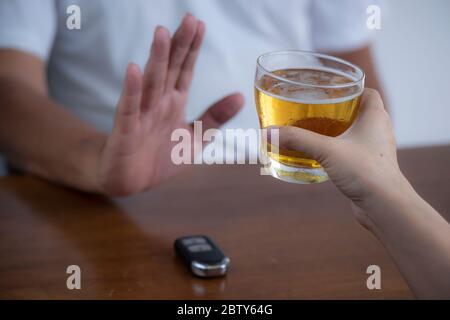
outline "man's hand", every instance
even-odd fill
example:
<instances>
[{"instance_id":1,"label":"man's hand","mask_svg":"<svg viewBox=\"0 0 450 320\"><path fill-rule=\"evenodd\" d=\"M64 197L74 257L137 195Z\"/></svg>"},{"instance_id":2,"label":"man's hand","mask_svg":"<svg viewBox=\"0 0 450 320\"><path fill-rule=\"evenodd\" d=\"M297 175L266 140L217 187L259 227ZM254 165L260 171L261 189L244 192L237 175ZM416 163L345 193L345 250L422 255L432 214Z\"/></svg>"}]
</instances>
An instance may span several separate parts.
<instances>
[{"instance_id":1,"label":"man's hand","mask_svg":"<svg viewBox=\"0 0 450 320\"><path fill-rule=\"evenodd\" d=\"M184 128L193 132L193 126L185 121L185 109L194 67L205 32L204 23L196 20L194 16L187 14L171 40L168 30L163 27L156 27L149 59L142 74L136 65L130 64L127 69L123 91L117 106L114 128L101 153L98 165L98 184L101 192L111 195L123 196L145 190L163 181L176 173L181 167L172 163L170 156L172 145L170 138L173 129ZM200 118L204 130L220 126L236 114L243 105L243 97L239 94L233 94L222 99L209 108Z\"/></svg>"},{"instance_id":2,"label":"man's hand","mask_svg":"<svg viewBox=\"0 0 450 320\"><path fill-rule=\"evenodd\" d=\"M31 54L17 50L0 49L0 103L2 110L0 121L0 151L5 154L13 165L25 171L64 185L90 192L98 192L110 195L127 195L148 189L175 174L181 167L173 164L170 157L172 148L171 135L172 131L179 128L193 130L191 125L185 121L185 109L194 67L205 31L204 23L187 14L172 39L164 27L156 28L149 59L142 74L136 65L130 64L127 69L122 94L118 102L113 131L108 137L69 112L49 96L47 88L46 67L45 61ZM243 97L238 93L224 98L209 108L200 118L204 129L220 126L237 113L243 104Z\"/></svg>"}]
</instances>

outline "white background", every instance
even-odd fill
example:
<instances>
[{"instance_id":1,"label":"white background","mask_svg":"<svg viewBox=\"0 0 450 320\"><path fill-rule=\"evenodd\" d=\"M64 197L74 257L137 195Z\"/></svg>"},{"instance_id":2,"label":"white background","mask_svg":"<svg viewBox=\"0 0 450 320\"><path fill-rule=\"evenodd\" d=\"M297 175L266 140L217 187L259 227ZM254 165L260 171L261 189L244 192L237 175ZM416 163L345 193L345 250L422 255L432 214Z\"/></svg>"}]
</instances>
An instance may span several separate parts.
<instances>
[{"instance_id":1,"label":"white background","mask_svg":"<svg viewBox=\"0 0 450 320\"><path fill-rule=\"evenodd\" d=\"M392 0L384 2L388 8L381 10L381 30L376 31L374 49L380 76L383 82L392 112L398 144L402 147L443 144L450 144L450 0Z\"/></svg>"}]
</instances>

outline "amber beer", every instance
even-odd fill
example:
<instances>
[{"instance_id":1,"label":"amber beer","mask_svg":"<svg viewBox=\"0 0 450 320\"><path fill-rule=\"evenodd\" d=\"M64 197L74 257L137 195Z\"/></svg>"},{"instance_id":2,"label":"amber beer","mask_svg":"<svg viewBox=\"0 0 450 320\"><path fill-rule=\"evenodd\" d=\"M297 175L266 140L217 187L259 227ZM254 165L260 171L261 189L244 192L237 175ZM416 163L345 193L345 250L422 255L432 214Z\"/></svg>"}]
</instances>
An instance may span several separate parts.
<instances>
[{"instance_id":1,"label":"amber beer","mask_svg":"<svg viewBox=\"0 0 450 320\"><path fill-rule=\"evenodd\" d=\"M292 67L295 63L288 63L289 68L276 69L277 66L272 66L275 70L260 72L255 81L255 93L256 105L261 128L265 128L272 125L283 126L294 126L332 137L339 136L351 126L358 113L360 98L363 87L362 82L354 85L359 75L327 66L319 59L312 59L312 65L300 63L301 68ZM318 162L298 151L274 148L268 143L262 151L268 158L267 168L273 176L286 181L300 183L315 183L327 180L327 175ZM319 55L320 59L329 58L324 55ZM293 54L304 54L297 51ZM333 67L337 65L333 59ZM352 67L358 67L348 64ZM313 53L305 53L309 55Z\"/></svg>"}]
</instances>

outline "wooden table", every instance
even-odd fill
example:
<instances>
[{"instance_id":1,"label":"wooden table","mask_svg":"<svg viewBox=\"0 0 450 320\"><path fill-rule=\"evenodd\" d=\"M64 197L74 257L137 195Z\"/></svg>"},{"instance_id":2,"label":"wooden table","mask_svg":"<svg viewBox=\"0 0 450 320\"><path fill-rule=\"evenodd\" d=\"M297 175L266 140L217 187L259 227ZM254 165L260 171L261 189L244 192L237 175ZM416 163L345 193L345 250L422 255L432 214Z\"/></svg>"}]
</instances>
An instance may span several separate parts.
<instances>
[{"instance_id":1,"label":"wooden table","mask_svg":"<svg viewBox=\"0 0 450 320\"><path fill-rule=\"evenodd\" d=\"M258 166L235 165L231 166L195 166L162 186L149 192L125 199L110 200L102 197L78 193L29 176L11 176L0 179L0 298L63 299L91 298L114 299L255 299L352 298L413 298L411 293L391 259L375 238L352 218L349 202L329 183L302 186L282 182L267 176L260 176ZM419 193L449 220L450 216L450 146L404 150L399 153L401 167ZM192 277L174 255L172 247L175 238L191 234L206 234L215 239L232 260L231 268L227 277L206 280ZM382 290L368 290L366 286L366 268L373 264L380 265L382 273ZM77 264L81 269L81 290L68 290L66 286L66 267Z\"/></svg>"}]
</instances>

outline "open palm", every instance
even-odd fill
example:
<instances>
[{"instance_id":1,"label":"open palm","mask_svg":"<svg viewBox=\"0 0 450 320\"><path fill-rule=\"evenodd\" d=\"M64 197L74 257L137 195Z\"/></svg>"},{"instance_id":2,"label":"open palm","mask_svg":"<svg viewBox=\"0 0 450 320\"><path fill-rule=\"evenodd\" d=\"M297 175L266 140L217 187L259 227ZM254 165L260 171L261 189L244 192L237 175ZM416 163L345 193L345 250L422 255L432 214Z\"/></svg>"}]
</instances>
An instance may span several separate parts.
<instances>
[{"instance_id":1,"label":"open palm","mask_svg":"<svg viewBox=\"0 0 450 320\"><path fill-rule=\"evenodd\" d=\"M205 30L204 24L188 13L171 39L168 30L160 26L156 28L149 59L142 74L137 65L131 63L127 69L123 91L118 103L113 131L108 138L100 158L98 176L100 187L104 193L112 195L127 195L145 190L165 180L179 171L182 166L175 165L171 160L172 143L170 138L174 129L183 128L193 132L193 126L185 120L185 109L194 67L201 45ZM239 111L243 103L241 94L233 94L222 99L210 107L200 118L204 130L222 125Z\"/></svg>"}]
</instances>

